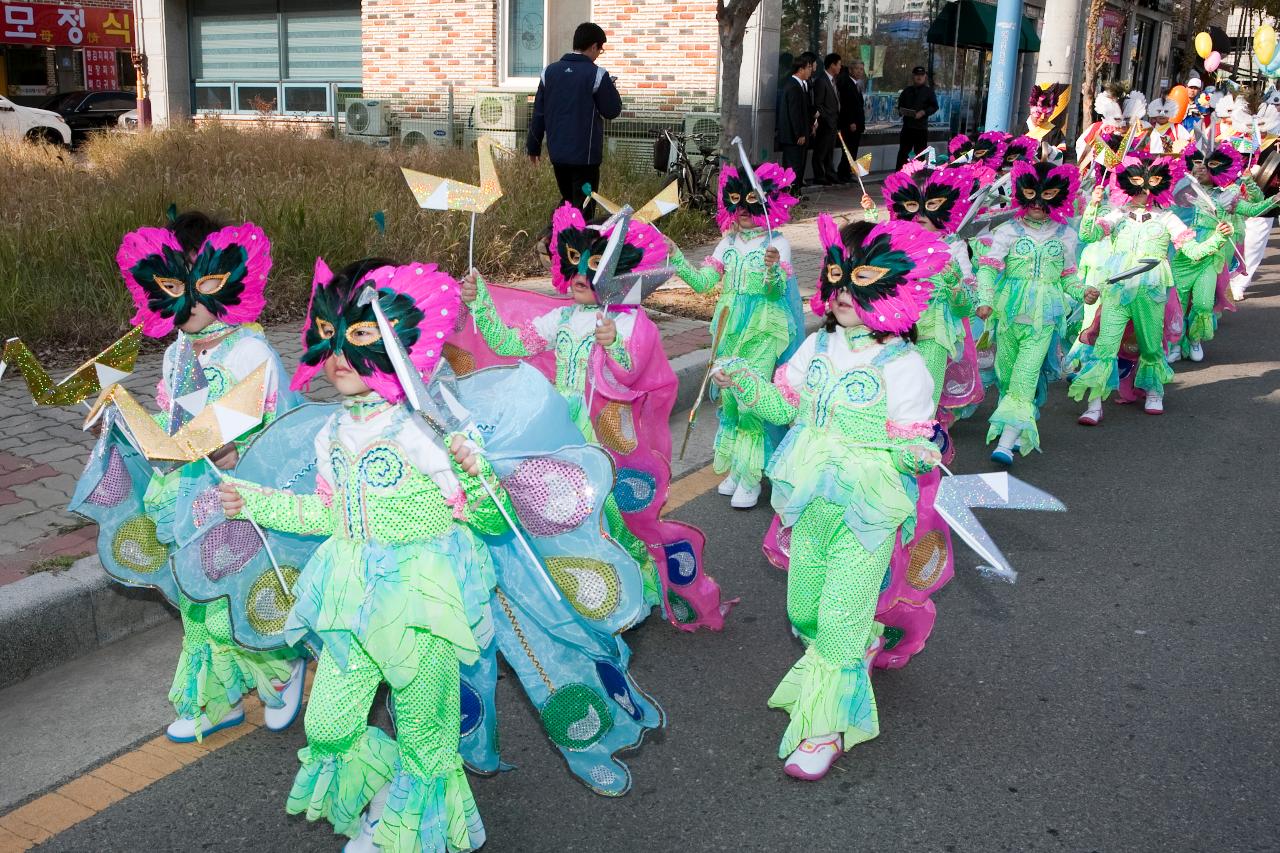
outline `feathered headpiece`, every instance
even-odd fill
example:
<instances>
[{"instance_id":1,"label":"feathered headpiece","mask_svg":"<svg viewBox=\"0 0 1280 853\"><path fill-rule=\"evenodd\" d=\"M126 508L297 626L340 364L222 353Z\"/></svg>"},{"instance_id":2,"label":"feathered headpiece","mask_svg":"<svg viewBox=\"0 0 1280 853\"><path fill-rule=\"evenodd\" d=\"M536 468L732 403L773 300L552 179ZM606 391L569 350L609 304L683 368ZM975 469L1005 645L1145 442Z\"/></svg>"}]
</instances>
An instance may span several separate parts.
<instances>
[{"instance_id":1,"label":"feathered headpiece","mask_svg":"<svg viewBox=\"0 0 1280 853\"><path fill-rule=\"evenodd\" d=\"M971 154L970 163L976 166L984 166L994 171L998 169L1003 159L1007 136L999 131L989 131L981 134L976 139L969 135L961 134L954 137L949 144L949 152L954 160L966 154Z\"/></svg>"},{"instance_id":2,"label":"feathered headpiece","mask_svg":"<svg viewBox=\"0 0 1280 853\"><path fill-rule=\"evenodd\" d=\"M1147 98L1143 92L1136 90L1132 90L1124 97L1122 115L1130 123L1145 116L1147 107Z\"/></svg>"},{"instance_id":3,"label":"feathered headpiece","mask_svg":"<svg viewBox=\"0 0 1280 853\"><path fill-rule=\"evenodd\" d=\"M1070 90L1070 85L1065 83L1044 84L1033 85L1028 101L1030 112L1030 120L1033 124L1043 127L1047 126L1065 110L1069 102Z\"/></svg>"},{"instance_id":4,"label":"feathered headpiece","mask_svg":"<svg viewBox=\"0 0 1280 853\"><path fill-rule=\"evenodd\" d=\"M1168 207L1173 202L1173 189L1185 172L1182 158L1173 156L1155 156L1141 152L1127 156L1123 160L1121 168L1113 172L1113 198L1118 195L1116 202L1121 204L1130 202L1133 196L1145 190L1150 193L1149 204L1161 207Z\"/></svg>"},{"instance_id":5,"label":"feathered headpiece","mask_svg":"<svg viewBox=\"0 0 1280 853\"><path fill-rule=\"evenodd\" d=\"M1013 164L1020 161L1033 162L1039 158L1039 141L1028 136L1024 135L1009 139L1005 149L1002 164L1005 169L1012 168Z\"/></svg>"},{"instance_id":6,"label":"feathered headpiece","mask_svg":"<svg viewBox=\"0 0 1280 853\"><path fill-rule=\"evenodd\" d=\"M928 279L942 271L950 259L948 248L939 236L912 222L868 223L855 221L841 231L831 217L824 213L818 217L818 227L824 253L817 291L809 304L816 315L824 316L841 289L849 292L860 320L871 330L903 334L916 323L927 306L933 285Z\"/></svg>"},{"instance_id":7,"label":"feathered headpiece","mask_svg":"<svg viewBox=\"0 0 1280 853\"><path fill-rule=\"evenodd\" d=\"M355 280L345 276L336 276L322 259L317 259L308 311L302 333L303 355L290 383L293 390L305 390L330 356L341 354L372 390L390 402L398 402L405 397L382 338L372 305L359 305L359 296L365 285L377 288L380 305L418 372L430 377L442 355L446 337L454 327L461 306L458 282L432 264L377 267Z\"/></svg>"},{"instance_id":8,"label":"feathered headpiece","mask_svg":"<svg viewBox=\"0 0 1280 853\"><path fill-rule=\"evenodd\" d=\"M137 309L131 323L142 325L144 334L156 338L163 337L188 320L194 307L201 304L219 320L233 325L255 321L265 306L263 293L271 264L270 243L263 230L248 222L215 231L204 240L194 259L190 260L174 232L164 228L144 227L125 235L117 255L117 263Z\"/></svg>"},{"instance_id":9,"label":"feathered headpiece","mask_svg":"<svg viewBox=\"0 0 1280 853\"><path fill-rule=\"evenodd\" d=\"M580 209L567 202L554 213L550 249L552 264L552 282L559 293L567 293L575 277L582 274L589 280L593 278L605 252L612 229L604 230L600 227L587 224ZM616 270L617 275L661 267L667 256L667 247L664 239L654 226L632 219L629 225Z\"/></svg>"},{"instance_id":10,"label":"feathered headpiece","mask_svg":"<svg viewBox=\"0 0 1280 853\"><path fill-rule=\"evenodd\" d=\"M1232 145L1225 143L1218 144L1207 156L1194 145L1188 145L1183 152L1184 169L1188 174L1197 164L1204 164L1211 181L1216 187L1224 187L1234 182L1240 175L1244 167L1243 157Z\"/></svg>"},{"instance_id":11,"label":"feathered headpiece","mask_svg":"<svg viewBox=\"0 0 1280 853\"><path fill-rule=\"evenodd\" d=\"M894 220L909 221L917 217L928 218L935 228L944 233L952 233L969 210L972 185L971 171L955 169L924 169L915 173L897 172L887 176L882 185L883 199Z\"/></svg>"},{"instance_id":12,"label":"feathered headpiece","mask_svg":"<svg viewBox=\"0 0 1280 853\"><path fill-rule=\"evenodd\" d=\"M776 227L789 221L791 208L798 204L798 199L785 191L796 181L794 172L771 162L766 162L755 168L757 177L766 194L766 199L758 199L746 176L742 175L737 167L724 165L720 173L718 205L716 220L722 232L729 230L737 217L739 209L744 207L751 212L753 223L758 227Z\"/></svg>"},{"instance_id":13,"label":"feathered headpiece","mask_svg":"<svg viewBox=\"0 0 1280 853\"><path fill-rule=\"evenodd\" d=\"M1016 215L1021 216L1034 207L1043 207L1054 222L1066 223L1074 213L1076 196L1079 184L1079 172L1075 166L1065 164L1056 166L1044 161L1035 162L1019 161L1014 164L1011 171L1013 186L1012 198L1017 207Z\"/></svg>"},{"instance_id":14,"label":"feathered headpiece","mask_svg":"<svg viewBox=\"0 0 1280 853\"><path fill-rule=\"evenodd\" d=\"M1123 89L1114 85L1109 85L1097 93L1093 102L1094 111L1100 116L1103 121L1115 124L1121 123L1125 115L1120 102L1124 99Z\"/></svg>"}]
</instances>

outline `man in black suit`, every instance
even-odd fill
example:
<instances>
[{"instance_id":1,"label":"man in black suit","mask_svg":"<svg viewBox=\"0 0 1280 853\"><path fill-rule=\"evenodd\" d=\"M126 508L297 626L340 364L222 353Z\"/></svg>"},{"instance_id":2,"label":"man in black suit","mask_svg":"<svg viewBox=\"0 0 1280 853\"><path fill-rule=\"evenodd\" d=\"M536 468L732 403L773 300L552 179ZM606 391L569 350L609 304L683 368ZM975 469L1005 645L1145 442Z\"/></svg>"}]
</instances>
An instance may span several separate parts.
<instances>
[{"instance_id":1,"label":"man in black suit","mask_svg":"<svg viewBox=\"0 0 1280 853\"><path fill-rule=\"evenodd\" d=\"M783 82L781 104L777 117L776 136L783 166L792 169L797 176L794 186L797 190L802 186L806 169L806 149L813 137L813 111L809 94L809 79L816 62L815 54L804 52L794 60L791 75Z\"/></svg>"},{"instance_id":2,"label":"man in black suit","mask_svg":"<svg viewBox=\"0 0 1280 853\"><path fill-rule=\"evenodd\" d=\"M841 56L832 52L824 58L823 70L816 75L811 86L817 120L814 143L814 178L816 183L823 186L829 186L835 183L834 154L841 105L835 81L841 70Z\"/></svg>"},{"instance_id":3,"label":"man in black suit","mask_svg":"<svg viewBox=\"0 0 1280 853\"><path fill-rule=\"evenodd\" d=\"M838 181L843 184L851 183L854 179L853 168L850 158L857 159L861 136L865 125L865 107L863 97L863 88L866 84L865 70L861 60L853 60L842 72L837 79L837 89L840 99L839 125L848 152L841 158L838 174Z\"/></svg>"}]
</instances>

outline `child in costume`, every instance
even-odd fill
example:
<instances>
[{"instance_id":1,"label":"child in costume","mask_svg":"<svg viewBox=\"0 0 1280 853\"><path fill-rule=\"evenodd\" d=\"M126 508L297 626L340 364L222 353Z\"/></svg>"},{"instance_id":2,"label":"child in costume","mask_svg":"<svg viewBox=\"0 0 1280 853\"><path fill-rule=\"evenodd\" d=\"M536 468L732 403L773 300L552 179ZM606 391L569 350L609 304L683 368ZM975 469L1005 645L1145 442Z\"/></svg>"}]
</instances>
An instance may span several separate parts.
<instances>
[{"instance_id":1,"label":"child in costume","mask_svg":"<svg viewBox=\"0 0 1280 853\"><path fill-rule=\"evenodd\" d=\"M996 343L996 371L1001 400L991 417L987 441L999 438L992 460L1011 465L1016 446L1024 455L1040 446L1037 426L1039 399L1037 394L1045 360L1055 336L1066 336L1072 301L1085 296L1076 277L1077 236L1069 221L1073 213L1079 173L1074 165L1053 166L1046 162L1017 161L1012 166L1013 199L1018 219L996 227L979 262L977 315L987 323Z\"/></svg>"},{"instance_id":2,"label":"child in costume","mask_svg":"<svg viewBox=\"0 0 1280 853\"><path fill-rule=\"evenodd\" d=\"M166 349L157 393L158 421L172 435L207 403L213 403L263 364L267 366L263 423L294 405L294 395L277 389L283 367L256 320L265 305L263 292L271 265L270 244L262 230L251 223L223 227L202 213L190 212L174 216L169 228L142 228L125 236L116 260L138 310L133 320L147 336L161 338L177 328L178 338ZM301 702L305 662L295 651L250 652L235 645L225 599L199 604L178 592L176 604L183 620L184 638L170 697L179 716L166 730L171 740L185 743L243 721L242 693L256 687L266 706L266 727L279 731L293 722ZM172 522L181 484L206 462L200 461L152 479L146 495L146 507L160 543L173 545ZM233 468L239 455L235 441L210 456L219 468Z\"/></svg>"},{"instance_id":3,"label":"child in costume","mask_svg":"<svg viewBox=\"0 0 1280 853\"><path fill-rule=\"evenodd\" d=\"M304 353L292 384L303 389L321 370L344 397L343 408L315 436L319 471L316 494L295 494L231 480L219 488L224 510L278 530L329 537L312 555L295 585L296 602L283 629L291 643L314 637L324 643L305 718L308 746L299 753L301 765L288 798L287 811L328 820L338 832L355 838L347 850L468 851L483 845L485 833L458 754L460 727L459 661L475 661L492 627L485 622L494 576L488 552L472 529L495 534L507 528L478 477L491 477L491 470L462 436L452 435L448 451L406 405L371 305L360 305L361 291L371 286L415 368L430 377L443 354L443 342L460 312L457 282L433 266L365 259L334 273L319 260L303 335ZM366 724L370 705L381 682L389 683L395 709L396 739Z\"/></svg>"},{"instance_id":4,"label":"child in costume","mask_svg":"<svg viewBox=\"0 0 1280 853\"><path fill-rule=\"evenodd\" d=\"M719 341L712 357L743 357L762 374L769 374L796 349L803 329L798 294L791 266L791 249L785 237L769 230L787 222L797 199L785 191L797 179L792 171L767 162L755 171L767 197L761 200L737 167L723 166L720 177L717 222L724 236L700 268L693 267L677 247L671 246L671 261L681 279L699 293L720 286L722 290L711 321L713 341ZM748 509L758 503L762 473L773 442L763 422L753 413L740 411L733 400L722 399L714 455L715 472L728 475L719 487L719 494L730 497L733 508Z\"/></svg>"},{"instance_id":5,"label":"child in costume","mask_svg":"<svg viewBox=\"0 0 1280 853\"><path fill-rule=\"evenodd\" d=\"M584 438L593 443L598 442L592 416L589 383L598 350L622 374L640 368L629 345L642 312L622 311L614 318L601 311L590 282L603 256L609 234L587 226L580 210L567 202L554 214L550 246L553 284L559 293L573 293L574 305L552 309L517 329L503 323L485 281L474 271L465 278L461 290L463 302L470 306L476 326L487 345L498 355L527 358L554 351L556 388L566 400ZM647 604L656 605L661 602L661 587L657 567L644 542L629 530L615 499L611 496L606 504L610 532L641 566ZM618 275L662 266L666 252L665 239L651 226L637 221L630 226L617 268Z\"/></svg>"},{"instance_id":6,"label":"child in costume","mask_svg":"<svg viewBox=\"0 0 1280 853\"><path fill-rule=\"evenodd\" d=\"M1274 200L1265 199L1252 178L1246 177L1237 185L1244 164L1241 156L1230 144L1220 144L1206 154L1193 145L1186 148L1183 155L1187 173L1176 194L1178 205L1177 212L1184 223L1194 231L1198 240L1205 240L1223 221L1230 222L1234 234L1244 234L1244 218L1255 216L1271 206ZM1214 338L1217 322L1216 305L1219 294L1219 283L1225 276L1235 251L1234 241L1226 240L1217 251L1195 262L1181 253L1172 260L1172 272L1184 315L1184 333L1179 345L1180 355L1198 363L1204 359L1203 342ZM1190 186L1191 181L1199 182L1208 200Z\"/></svg>"},{"instance_id":7,"label":"child in costume","mask_svg":"<svg viewBox=\"0 0 1280 853\"><path fill-rule=\"evenodd\" d=\"M669 420L677 383L661 345L661 334L640 306L616 306L602 312L592 281L613 231L587 224L580 210L567 203L554 215L551 279L558 292L572 294L573 303L503 290L500 303L487 283L474 271L462 281L462 299L471 311L484 346L498 356L536 360L544 352L554 357L549 369L585 440L603 445L615 460L618 482L605 504L611 535L623 545L641 567L647 603L661 603L673 623L688 630L704 626L719 631L732 602L722 602L718 584L701 570L703 537L695 528L658 518L670 475L671 442ZM666 239L649 223L630 221L615 273L619 276L656 270L667 258ZM465 324L451 340L465 347L469 334ZM470 359L486 360L471 347Z\"/></svg>"},{"instance_id":8,"label":"child in costume","mask_svg":"<svg viewBox=\"0 0 1280 853\"><path fill-rule=\"evenodd\" d=\"M962 357L970 334L964 321L972 314L975 280L967 244L962 239L948 239L969 210L972 179L966 169L918 169L913 172L900 171L886 177L882 189L884 201L893 221L914 222L927 231L939 234L949 243L949 262L933 277L928 307L918 319L916 345L934 381L933 390L935 407L941 398L948 361L959 361ZM864 209L871 199L863 198Z\"/></svg>"},{"instance_id":9,"label":"child in costume","mask_svg":"<svg viewBox=\"0 0 1280 853\"><path fill-rule=\"evenodd\" d=\"M1138 267L1142 259L1157 259L1155 267L1119 281L1099 282L1102 291L1098 335L1090 353L1086 355L1068 393L1076 401L1088 397L1088 405L1078 422L1089 427L1102 420L1102 401L1119 386L1117 355L1126 325L1131 321L1141 350L1133 385L1147 394L1143 409L1154 416L1163 413L1164 384L1174 376L1165 359L1163 342L1167 296L1174 283L1168 258L1170 247L1195 262L1216 253L1231 233L1230 223L1222 223L1201 242L1167 207L1172 201L1172 191L1183 170L1181 158L1156 157L1143 153L1126 157L1112 181L1113 200L1118 206L1104 215L1099 212L1105 187L1096 187L1080 223L1080 238L1087 243L1109 240L1108 270L1117 275Z\"/></svg>"},{"instance_id":10,"label":"child in costume","mask_svg":"<svg viewBox=\"0 0 1280 853\"><path fill-rule=\"evenodd\" d=\"M872 619L899 528L905 541L912 537L918 474L931 470L941 457L929 438L934 432L935 397L925 360L905 339L930 301L931 280L949 261L948 247L933 233L911 222L852 223L837 234L835 223L825 215L818 222L827 250L812 308L826 320L824 329L810 336L771 381L741 356L720 361L713 379L738 406L776 424L795 424L769 464L773 507L792 532L787 614L807 650L774 692L769 706L786 710L791 718L778 751L789 776L809 780L821 779L842 752L878 734L878 718L869 678L870 663L881 643L880 626Z\"/></svg>"}]
</instances>

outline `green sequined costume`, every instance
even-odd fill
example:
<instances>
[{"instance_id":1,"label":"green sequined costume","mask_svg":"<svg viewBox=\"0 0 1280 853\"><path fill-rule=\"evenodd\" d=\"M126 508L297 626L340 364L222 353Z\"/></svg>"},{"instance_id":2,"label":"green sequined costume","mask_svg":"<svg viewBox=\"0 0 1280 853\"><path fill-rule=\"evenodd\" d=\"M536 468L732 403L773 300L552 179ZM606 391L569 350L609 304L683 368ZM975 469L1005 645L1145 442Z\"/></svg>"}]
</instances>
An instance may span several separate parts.
<instances>
[{"instance_id":1,"label":"green sequined costume","mask_svg":"<svg viewBox=\"0 0 1280 853\"><path fill-rule=\"evenodd\" d=\"M777 686L768 705L788 711L791 719L778 748L784 759L806 738L841 733L845 749L878 735L878 719L868 665L877 648L882 628L873 620L879 592L889 566L897 531L908 541L914 533L916 476L929 470L916 451L931 447L934 406L930 375L917 349L899 340L882 346L860 328L811 335L770 384L743 359L730 359L721 365L736 385L726 392L739 406L776 425L795 424L772 458L767 473L773 485L772 503L784 526L792 526L791 563L787 584L787 613L808 649Z\"/></svg>"},{"instance_id":2,"label":"green sequined costume","mask_svg":"<svg viewBox=\"0 0 1280 853\"><path fill-rule=\"evenodd\" d=\"M1219 251L1225 238L1216 231L1202 241L1194 241L1195 233L1185 227L1172 212L1129 207L1114 209L1100 217L1098 203L1089 203L1080 222L1080 238L1087 243L1108 240L1109 254L1107 269L1113 275L1137 266L1141 258L1160 258L1160 264L1147 272L1113 283L1100 280L1102 316L1096 343L1083 360L1080 371L1068 390L1073 399L1105 400L1119 385L1117 357L1126 325L1132 321L1140 352L1134 386L1155 396L1163 396L1165 383L1174 377L1166 360L1163 346L1165 304L1174 281L1168 256L1170 246L1189 259L1197 262Z\"/></svg>"},{"instance_id":3,"label":"green sequined costume","mask_svg":"<svg viewBox=\"0 0 1280 853\"><path fill-rule=\"evenodd\" d=\"M710 322L713 333L724 324L715 358L744 358L759 375L771 375L799 332L793 330L787 303L787 282L790 271L790 248L785 238L775 232L770 240L763 228L727 233L701 267L696 268L676 249L670 259L680 278L697 292L707 292L718 286L722 289ZM714 446L714 471L728 475L745 489L758 487L766 461L766 427L756 414L742 408L733 400L723 394L720 401L719 424ZM766 269L764 254L769 244L778 249L781 262Z\"/></svg>"},{"instance_id":4,"label":"green sequined costume","mask_svg":"<svg viewBox=\"0 0 1280 853\"><path fill-rule=\"evenodd\" d=\"M295 644L312 635L325 643L304 720L309 745L299 752L300 767L288 799L287 811L330 821L338 833L354 836L359 830L359 817L374 794L390 781L391 791L374 839L381 849L399 851L473 850L483 844L484 832L459 756L459 661L473 662L492 635L486 603L495 584L487 550L472 530L496 535L506 528L500 512L477 479L458 470L404 407L371 398L348 399L344 409L316 439L322 493L302 496L237 482L245 501L245 515L268 527L294 533L330 536L311 557L295 585L296 603L285 625L285 638ZM381 682L388 682L396 709L396 740L365 722L374 693Z\"/></svg>"},{"instance_id":5,"label":"green sequined costume","mask_svg":"<svg viewBox=\"0 0 1280 853\"><path fill-rule=\"evenodd\" d=\"M1172 273L1184 314L1184 334L1180 344L1183 356L1189 355L1191 344L1211 340L1217 330L1214 310L1218 277L1231 261L1234 250L1233 240L1224 240L1217 250L1195 261L1180 252L1172 261ZM1193 196L1185 219L1198 240L1207 240L1222 221L1230 223L1235 229L1235 240L1244 237L1244 219L1257 216L1272 206L1274 200L1267 199L1252 178L1245 178L1242 184L1246 194L1241 198L1239 185L1233 184L1210 194L1217 206L1215 210L1208 210L1201 200Z\"/></svg>"},{"instance_id":6,"label":"green sequined costume","mask_svg":"<svg viewBox=\"0 0 1280 853\"><path fill-rule=\"evenodd\" d=\"M1039 412L1035 399L1043 365L1055 335L1065 339L1073 304L1083 297L1083 286L1076 277L1077 237L1071 225L1022 219L1003 224L994 231L978 265L979 304L994 309L987 323L996 343L996 373L1001 399L990 420L987 442L999 438L1007 427L1017 430L1022 455L1041 448L1037 424Z\"/></svg>"},{"instance_id":7,"label":"green sequined costume","mask_svg":"<svg viewBox=\"0 0 1280 853\"><path fill-rule=\"evenodd\" d=\"M247 692L256 689L265 703L279 705L273 684L287 682L299 652L292 649L263 652L248 651L237 645L232 634L229 606L224 598L204 605L178 593L177 605L183 625L183 641L169 697L179 718L198 719L202 713L215 725L225 718ZM155 418L162 427L169 427L175 364L184 346L200 347L217 338L199 361L208 389L208 404L219 399L261 364L268 360L267 397L262 424L271 423L277 411L291 407L292 395L283 401L278 391L279 363L259 325L253 323L233 328L217 322L198 335L181 334L166 351L157 396L161 410ZM196 473L207 463L201 461L153 478L145 496L145 510L156 523L158 540L172 545L171 527L182 477ZM236 439L237 449L242 449L256 429Z\"/></svg>"},{"instance_id":8,"label":"green sequined costume","mask_svg":"<svg viewBox=\"0 0 1280 853\"><path fill-rule=\"evenodd\" d=\"M917 323L917 347L927 366L934 383L934 402L936 407L942 394L947 363L962 358L966 332L962 320L972 315L974 306L974 280L966 244L961 240L954 240L951 244L952 259L942 272L929 279L933 285L928 306Z\"/></svg>"},{"instance_id":9,"label":"green sequined costume","mask_svg":"<svg viewBox=\"0 0 1280 853\"><path fill-rule=\"evenodd\" d=\"M499 356L527 358L549 350L555 351L555 387L569 404L570 413L586 441L599 444L586 399L590 357L595 344L594 333L598 309L594 305L577 304L554 310L519 329L506 325L499 315L490 293L482 278L477 278L477 297L470 307L478 330L489 347ZM625 549L641 568L646 604L651 607L661 604L662 592L657 567L646 544L629 530L613 494L606 499L604 510L610 534ZM618 334L613 344L606 348L607 356L626 369L632 368L631 355L627 347L627 335L630 330L629 316L620 313L615 319Z\"/></svg>"}]
</instances>

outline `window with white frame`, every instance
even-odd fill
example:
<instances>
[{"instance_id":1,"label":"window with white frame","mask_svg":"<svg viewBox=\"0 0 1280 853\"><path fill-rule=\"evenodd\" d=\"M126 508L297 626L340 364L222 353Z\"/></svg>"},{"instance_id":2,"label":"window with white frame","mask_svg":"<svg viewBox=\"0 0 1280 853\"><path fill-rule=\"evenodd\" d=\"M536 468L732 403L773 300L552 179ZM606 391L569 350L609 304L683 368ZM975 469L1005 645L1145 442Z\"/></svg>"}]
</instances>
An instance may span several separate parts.
<instances>
[{"instance_id":1,"label":"window with white frame","mask_svg":"<svg viewBox=\"0 0 1280 853\"><path fill-rule=\"evenodd\" d=\"M591 0L498 0L499 26L499 80L506 87L533 90L537 85L544 67L572 50L572 35L578 25L591 19Z\"/></svg>"},{"instance_id":2,"label":"window with white frame","mask_svg":"<svg viewBox=\"0 0 1280 853\"><path fill-rule=\"evenodd\" d=\"M301 116L315 116L332 113L334 87L344 92L358 86L361 75L361 17L359 0L191 0L191 68L197 113L276 113Z\"/></svg>"}]
</instances>

